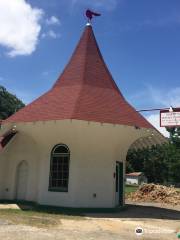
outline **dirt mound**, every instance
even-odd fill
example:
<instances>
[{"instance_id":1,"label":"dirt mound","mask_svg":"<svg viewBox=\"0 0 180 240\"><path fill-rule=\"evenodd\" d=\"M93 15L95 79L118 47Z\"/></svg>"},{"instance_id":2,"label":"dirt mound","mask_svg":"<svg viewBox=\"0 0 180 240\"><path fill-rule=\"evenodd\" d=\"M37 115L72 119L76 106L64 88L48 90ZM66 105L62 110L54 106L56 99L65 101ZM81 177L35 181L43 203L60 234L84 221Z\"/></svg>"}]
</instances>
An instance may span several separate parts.
<instances>
[{"instance_id":1,"label":"dirt mound","mask_svg":"<svg viewBox=\"0 0 180 240\"><path fill-rule=\"evenodd\" d=\"M179 191L173 187L167 187L162 185L150 184L144 184L140 186L136 192L130 193L127 197L128 200L136 202L154 202L170 204L175 205L180 205L180 191Z\"/></svg>"}]
</instances>

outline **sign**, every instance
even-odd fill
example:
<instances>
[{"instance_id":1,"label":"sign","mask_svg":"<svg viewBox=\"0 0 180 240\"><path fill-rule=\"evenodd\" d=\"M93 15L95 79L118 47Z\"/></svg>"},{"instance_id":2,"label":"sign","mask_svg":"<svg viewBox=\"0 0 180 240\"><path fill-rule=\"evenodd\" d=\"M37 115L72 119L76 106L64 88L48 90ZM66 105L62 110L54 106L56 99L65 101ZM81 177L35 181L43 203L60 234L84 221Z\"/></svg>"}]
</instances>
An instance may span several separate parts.
<instances>
[{"instance_id":1,"label":"sign","mask_svg":"<svg viewBox=\"0 0 180 240\"><path fill-rule=\"evenodd\" d=\"M173 127L180 126L180 108L173 108L173 110L172 111L166 110L161 110L160 113L160 126L163 127Z\"/></svg>"}]
</instances>

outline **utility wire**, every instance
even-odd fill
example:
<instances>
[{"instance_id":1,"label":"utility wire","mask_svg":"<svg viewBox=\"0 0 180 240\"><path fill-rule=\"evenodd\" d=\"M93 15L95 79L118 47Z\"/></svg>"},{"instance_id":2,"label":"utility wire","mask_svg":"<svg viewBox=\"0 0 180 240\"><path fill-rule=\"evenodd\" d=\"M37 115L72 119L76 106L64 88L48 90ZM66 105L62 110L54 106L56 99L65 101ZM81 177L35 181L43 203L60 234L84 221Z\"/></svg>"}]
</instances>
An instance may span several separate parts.
<instances>
[{"instance_id":1,"label":"utility wire","mask_svg":"<svg viewBox=\"0 0 180 240\"><path fill-rule=\"evenodd\" d=\"M148 109L136 110L138 112L142 112L155 111L168 110L170 109L168 108L156 108L154 109Z\"/></svg>"},{"instance_id":2,"label":"utility wire","mask_svg":"<svg viewBox=\"0 0 180 240\"><path fill-rule=\"evenodd\" d=\"M161 108L147 109L135 110L138 112L142 112L155 111L168 110L173 112L174 111L178 110L179 112L180 108L180 107L174 107L170 106L169 108Z\"/></svg>"}]
</instances>

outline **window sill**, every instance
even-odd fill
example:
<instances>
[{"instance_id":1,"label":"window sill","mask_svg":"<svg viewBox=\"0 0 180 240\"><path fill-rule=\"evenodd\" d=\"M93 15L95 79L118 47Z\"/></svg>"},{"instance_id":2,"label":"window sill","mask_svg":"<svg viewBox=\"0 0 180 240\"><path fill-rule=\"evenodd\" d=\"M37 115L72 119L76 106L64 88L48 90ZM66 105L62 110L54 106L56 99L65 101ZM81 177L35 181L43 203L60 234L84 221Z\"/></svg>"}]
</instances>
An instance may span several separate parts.
<instances>
[{"instance_id":1,"label":"window sill","mask_svg":"<svg viewBox=\"0 0 180 240\"><path fill-rule=\"evenodd\" d=\"M68 192L68 189L61 189L49 188L48 191L51 192Z\"/></svg>"}]
</instances>

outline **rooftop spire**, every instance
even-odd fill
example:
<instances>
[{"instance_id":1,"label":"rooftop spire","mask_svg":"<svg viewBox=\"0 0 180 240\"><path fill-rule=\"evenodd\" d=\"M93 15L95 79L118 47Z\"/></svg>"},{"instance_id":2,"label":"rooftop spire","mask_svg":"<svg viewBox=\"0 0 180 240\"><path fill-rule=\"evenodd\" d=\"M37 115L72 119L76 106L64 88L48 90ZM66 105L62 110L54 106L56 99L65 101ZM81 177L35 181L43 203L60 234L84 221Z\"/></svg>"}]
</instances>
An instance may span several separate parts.
<instances>
[{"instance_id":1,"label":"rooftop spire","mask_svg":"<svg viewBox=\"0 0 180 240\"><path fill-rule=\"evenodd\" d=\"M140 115L134 108L129 105L122 95L112 77L104 61L95 38L92 27L89 25L85 29L75 50L69 62L51 90L46 93L33 102L22 109L6 120L6 122L28 122L54 120L72 119L116 124L152 128L151 124Z\"/></svg>"},{"instance_id":2,"label":"rooftop spire","mask_svg":"<svg viewBox=\"0 0 180 240\"><path fill-rule=\"evenodd\" d=\"M97 87L113 89L118 92L120 92L116 84L112 78L112 76L107 67L102 56L95 37L93 31L92 26L88 25L85 29L75 50L69 62L53 87L59 87L73 85L77 85L81 86L88 85L93 87Z\"/></svg>"}]
</instances>

